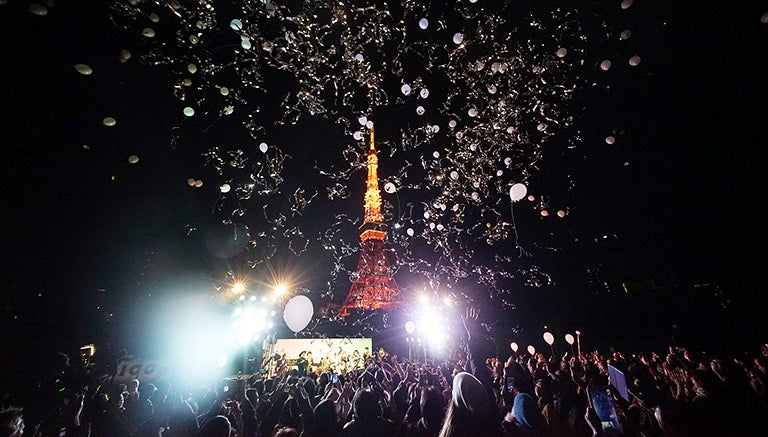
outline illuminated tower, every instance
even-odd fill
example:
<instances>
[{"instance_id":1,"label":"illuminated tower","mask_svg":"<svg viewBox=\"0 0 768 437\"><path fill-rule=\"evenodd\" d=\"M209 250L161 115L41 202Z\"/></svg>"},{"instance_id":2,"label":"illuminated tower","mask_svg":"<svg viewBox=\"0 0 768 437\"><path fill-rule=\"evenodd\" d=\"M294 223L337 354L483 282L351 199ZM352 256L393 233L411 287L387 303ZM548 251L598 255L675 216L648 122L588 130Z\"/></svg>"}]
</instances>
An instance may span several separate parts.
<instances>
[{"instance_id":1,"label":"illuminated tower","mask_svg":"<svg viewBox=\"0 0 768 437\"><path fill-rule=\"evenodd\" d=\"M370 146L367 159L367 187L364 199L364 218L360 235L360 256L356 273L356 277L347 296L337 315L344 317L348 316L350 308L358 308L366 310L381 309L390 309L401 303L400 291L391 273L385 250L386 227L381 212L381 197L377 177L378 159L376 153L373 128L370 130Z\"/></svg>"}]
</instances>

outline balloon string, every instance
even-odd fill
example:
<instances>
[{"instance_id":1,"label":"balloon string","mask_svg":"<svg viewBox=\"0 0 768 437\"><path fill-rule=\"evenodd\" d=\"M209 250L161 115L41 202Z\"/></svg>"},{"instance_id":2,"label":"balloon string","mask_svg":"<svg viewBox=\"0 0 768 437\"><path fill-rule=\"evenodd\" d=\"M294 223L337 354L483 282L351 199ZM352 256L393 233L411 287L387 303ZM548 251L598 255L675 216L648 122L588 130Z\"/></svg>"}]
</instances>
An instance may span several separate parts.
<instances>
[{"instance_id":1,"label":"balloon string","mask_svg":"<svg viewBox=\"0 0 768 437\"><path fill-rule=\"evenodd\" d=\"M519 258L525 255L529 257L530 255L519 243L519 237L516 223L514 213L514 201L512 201L510 207L511 216L512 222L512 227L514 234L515 242L515 246L519 251Z\"/></svg>"}]
</instances>

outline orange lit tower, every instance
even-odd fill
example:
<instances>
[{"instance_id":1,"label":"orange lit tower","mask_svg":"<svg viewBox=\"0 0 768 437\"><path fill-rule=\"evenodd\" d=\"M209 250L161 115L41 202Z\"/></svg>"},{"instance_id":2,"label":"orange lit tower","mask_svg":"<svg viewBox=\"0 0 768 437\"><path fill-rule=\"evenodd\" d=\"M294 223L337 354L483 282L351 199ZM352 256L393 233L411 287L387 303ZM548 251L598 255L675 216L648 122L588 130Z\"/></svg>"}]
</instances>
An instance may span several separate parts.
<instances>
[{"instance_id":1,"label":"orange lit tower","mask_svg":"<svg viewBox=\"0 0 768 437\"><path fill-rule=\"evenodd\" d=\"M374 139L374 131L371 127L370 134L370 146L367 159L367 187L364 199L364 218L360 235L361 244L359 260L355 279L343 304L339 310L338 315L344 317L349 316L349 309L356 308L365 310L384 309L390 309L402 303L399 289L392 275L385 251L387 228L381 213L381 195L379 190L377 173L378 163Z\"/></svg>"}]
</instances>

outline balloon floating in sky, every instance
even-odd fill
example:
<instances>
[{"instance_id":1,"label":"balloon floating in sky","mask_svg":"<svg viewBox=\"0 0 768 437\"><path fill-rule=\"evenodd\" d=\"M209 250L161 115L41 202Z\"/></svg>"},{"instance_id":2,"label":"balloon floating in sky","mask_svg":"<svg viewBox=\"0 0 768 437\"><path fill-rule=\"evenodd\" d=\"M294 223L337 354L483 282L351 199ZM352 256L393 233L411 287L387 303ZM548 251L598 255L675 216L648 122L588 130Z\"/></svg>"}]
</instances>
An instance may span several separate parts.
<instances>
[{"instance_id":1,"label":"balloon floating in sky","mask_svg":"<svg viewBox=\"0 0 768 437\"><path fill-rule=\"evenodd\" d=\"M457 44L457 45L462 43L464 39L464 35L461 33L455 33L452 39L455 44Z\"/></svg>"},{"instance_id":2,"label":"balloon floating in sky","mask_svg":"<svg viewBox=\"0 0 768 437\"><path fill-rule=\"evenodd\" d=\"M303 330L310 322L314 313L314 308L311 301L307 296L299 295L290 299L287 303L284 310L284 319L287 325L293 332L297 333Z\"/></svg>"},{"instance_id":3,"label":"balloon floating in sky","mask_svg":"<svg viewBox=\"0 0 768 437\"><path fill-rule=\"evenodd\" d=\"M565 57L567 53L567 49L562 47L556 51L556 56L560 58L561 58Z\"/></svg>"},{"instance_id":4,"label":"balloon floating in sky","mask_svg":"<svg viewBox=\"0 0 768 437\"><path fill-rule=\"evenodd\" d=\"M511 342L510 345L511 349L516 353L518 350L518 344L515 342Z\"/></svg>"},{"instance_id":5,"label":"balloon floating in sky","mask_svg":"<svg viewBox=\"0 0 768 437\"><path fill-rule=\"evenodd\" d=\"M625 40L629 39L632 35L632 34L631 30L627 29L626 29L622 31L620 35L620 40Z\"/></svg>"},{"instance_id":6,"label":"balloon floating in sky","mask_svg":"<svg viewBox=\"0 0 768 437\"><path fill-rule=\"evenodd\" d=\"M511 186L509 191L510 197L513 202L517 202L525 197L527 193L527 186L521 183L516 183Z\"/></svg>"},{"instance_id":7,"label":"balloon floating in sky","mask_svg":"<svg viewBox=\"0 0 768 437\"><path fill-rule=\"evenodd\" d=\"M130 155L128 158L128 162L131 164L135 164L139 162L139 157L136 155Z\"/></svg>"},{"instance_id":8,"label":"balloon floating in sky","mask_svg":"<svg viewBox=\"0 0 768 437\"><path fill-rule=\"evenodd\" d=\"M527 348L527 350L530 355L534 355L536 352L536 350L534 346L533 345L529 345Z\"/></svg>"},{"instance_id":9,"label":"balloon floating in sky","mask_svg":"<svg viewBox=\"0 0 768 437\"><path fill-rule=\"evenodd\" d=\"M621 3L621 9L625 9L625 10L632 6L633 2L633 0L623 0Z\"/></svg>"},{"instance_id":10,"label":"balloon floating in sky","mask_svg":"<svg viewBox=\"0 0 768 437\"><path fill-rule=\"evenodd\" d=\"M565 335L565 339L566 341L569 345L573 345L573 344L575 340L574 336L571 334L569 333Z\"/></svg>"},{"instance_id":11,"label":"balloon floating in sky","mask_svg":"<svg viewBox=\"0 0 768 437\"><path fill-rule=\"evenodd\" d=\"M262 142L259 146L259 150L263 153L266 153L268 149L268 145L266 143Z\"/></svg>"},{"instance_id":12,"label":"balloon floating in sky","mask_svg":"<svg viewBox=\"0 0 768 437\"><path fill-rule=\"evenodd\" d=\"M225 183L220 186L220 192L223 193L227 193L231 190L231 186L230 185Z\"/></svg>"},{"instance_id":13,"label":"balloon floating in sky","mask_svg":"<svg viewBox=\"0 0 768 437\"><path fill-rule=\"evenodd\" d=\"M631 57L628 62L630 66L636 66L640 64L641 60L640 56L636 55L635 55Z\"/></svg>"},{"instance_id":14,"label":"balloon floating in sky","mask_svg":"<svg viewBox=\"0 0 768 437\"><path fill-rule=\"evenodd\" d=\"M607 71L611 68L612 64L610 60L604 60L600 63L600 67L603 71Z\"/></svg>"},{"instance_id":15,"label":"balloon floating in sky","mask_svg":"<svg viewBox=\"0 0 768 437\"><path fill-rule=\"evenodd\" d=\"M385 192L390 193L390 194L396 192L396 188L395 184L391 183L392 182L387 182L384 186Z\"/></svg>"},{"instance_id":16,"label":"balloon floating in sky","mask_svg":"<svg viewBox=\"0 0 768 437\"><path fill-rule=\"evenodd\" d=\"M152 38L155 37L156 33L155 33L154 29L147 27L149 28L145 28L142 32L142 35L148 38Z\"/></svg>"},{"instance_id":17,"label":"balloon floating in sky","mask_svg":"<svg viewBox=\"0 0 768 437\"><path fill-rule=\"evenodd\" d=\"M116 119L112 117L107 117L102 120L103 125L111 127L116 125Z\"/></svg>"},{"instance_id":18,"label":"balloon floating in sky","mask_svg":"<svg viewBox=\"0 0 768 437\"><path fill-rule=\"evenodd\" d=\"M419 27L424 30L425 29L427 29L429 25L429 22L427 18L421 18L419 21Z\"/></svg>"},{"instance_id":19,"label":"balloon floating in sky","mask_svg":"<svg viewBox=\"0 0 768 437\"><path fill-rule=\"evenodd\" d=\"M28 11L35 15L42 16L43 16L47 15L48 11L48 9L44 6L40 4L36 3L35 3L30 4Z\"/></svg>"},{"instance_id":20,"label":"balloon floating in sky","mask_svg":"<svg viewBox=\"0 0 768 437\"><path fill-rule=\"evenodd\" d=\"M183 110L184 115L188 117L194 116L195 112L193 108L189 107L185 107Z\"/></svg>"},{"instance_id":21,"label":"balloon floating in sky","mask_svg":"<svg viewBox=\"0 0 768 437\"><path fill-rule=\"evenodd\" d=\"M93 71L90 66L89 66L85 64L76 64L75 67L76 71L83 75L91 75Z\"/></svg>"},{"instance_id":22,"label":"balloon floating in sky","mask_svg":"<svg viewBox=\"0 0 768 437\"><path fill-rule=\"evenodd\" d=\"M615 140L615 137L611 136L608 136L605 138L605 142L610 145L614 144Z\"/></svg>"},{"instance_id":23,"label":"balloon floating in sky","mask_svg":"<svg viewBox=\"0 0 768 437\"><path fill-rule=\"evenodd\" d=\"M132 55L130 51L126 50L121 50L120 55L119 54L118 59L120 63L124 63L128 61L131 57Z\"/></svg>"}]
</instances>

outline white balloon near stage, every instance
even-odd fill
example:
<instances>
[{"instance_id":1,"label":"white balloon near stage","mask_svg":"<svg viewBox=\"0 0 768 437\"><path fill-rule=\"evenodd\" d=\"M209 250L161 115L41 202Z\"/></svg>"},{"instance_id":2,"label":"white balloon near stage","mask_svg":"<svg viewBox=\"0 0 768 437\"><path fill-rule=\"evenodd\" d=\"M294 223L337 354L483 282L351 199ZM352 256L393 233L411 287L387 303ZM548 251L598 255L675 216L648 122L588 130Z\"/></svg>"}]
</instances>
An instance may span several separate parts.
<instances>
[{"instance_id":1,"label":"white balloon near stage","mask_svg":"<svg viewBox=\"0 0 768 437\"><path fill-rule=\"evenodd\" d=\"M312 318L314 311L313 305L311 301L308 297L301 295L291 298L286 304L284 312L284 319L287 325L293 332L297 333L304 329L308 325Z\"/></svg>"},{"instance_id":2,"label":"white balloon near stage","mask_svg":"<svg viewBox=\"0 0 768 437\"><path fill-rule=\"evenodd\" d=\"M510 187L510 197L513 202L517 202L525 197L527 193L527 186L521 183L516 183Z\"/></svg>"}]
</instances>

